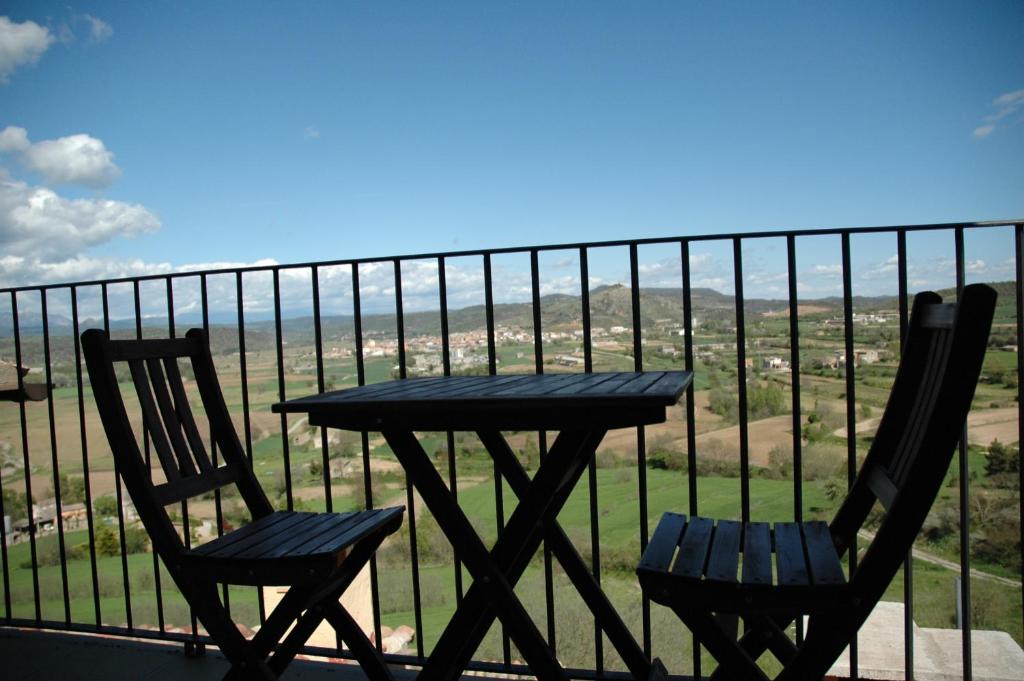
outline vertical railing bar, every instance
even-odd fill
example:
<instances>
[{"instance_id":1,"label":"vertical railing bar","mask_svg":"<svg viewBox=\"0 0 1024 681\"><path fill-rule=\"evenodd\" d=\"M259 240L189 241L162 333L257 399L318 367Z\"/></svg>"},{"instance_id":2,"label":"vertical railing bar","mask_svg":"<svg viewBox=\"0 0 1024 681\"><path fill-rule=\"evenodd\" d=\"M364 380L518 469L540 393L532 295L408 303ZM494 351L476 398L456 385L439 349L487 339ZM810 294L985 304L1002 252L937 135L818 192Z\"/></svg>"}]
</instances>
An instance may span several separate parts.
<instances>
[{"instance_id":1,"label":"vertical railing bar","mask_svg":"<svg viewBox=\"0 0 1024 681\"><path fill-rule=\"evenodd\" d=\"M353 324L356 359L357 381L358 386L365 385L364 349L362 335L361 302L358 263L351 265L352 279L353 309ZM378 651L383 652L383 639L381 631L381 619L377 562L375 554L370 560L371 598L374 626L374 638ZM367 510L372 509L374 504L372 489L371 468L368 433L361 430L361 439L365 506Z\"/></svg>"},{"instance_id":2,"label":"vertical railing bar","mask_svg":"<svg viewBox=\"0 0 1024 681\"><path fill-rule=\"evenodd\" d=\"M538 375L544 373L543 331L539 273L539 252L534 248L530 253L532 306L534 333L535 371ZM557 650L554 591L554 580L552 556L546 541L543 542L543 555L548 643L552 650ZM546 431L538 431L539 453L541 460L547 455Z\"/></svg>"},{"instance_id":3,"label":"vertical railing bar","mask_svg":"<svg viewBox=\"0 0 1024 681\"><path fill-rule=\"evenodd\" d=\"M797 273L795 235L788 235L786 240L787 250L787 265L789 318L792 428L793 494L794 522L803 522L802 453L802 419L800 371L799 316L799 304L797 284ZM799 646L803 643L804 631L804 623L802 618L796 618L796 641Z\"/></svg>"},{"instance_id":4,"label":"vertical railing bar","mask_svg":"<svg viewBox=\"0 0 1024 681\"><path fill-rule=\"evenodd\" d=\"M684 338L684 362L687 371L694 371L695 360L694 353L691 279L690 264L690 242L684 239L680 244ZM688 509L691 516L698 515L698 506L696 444L696 432L695 427L696 413L694 401L695 388L692 381L687 390L687 446L688 450L687 465L688 489Z\"/></svg>"},{"instance_id":5,"label":"vertical railing bar","mask_svg":"<svg viewBox=\"0 0 1024 681\"><path fill-rule=\"evenodd\" d=\"M174 305L174 293L173 286L174 280L168 276L165 280L168 334L170 338L176 338L176 327ZM186 550L191 549L191 530L187 499L182 499L181 506L183 525L183 538ZM193 645L198 645L198 621L194 611L189 603L189 612L193 641Z\"/></svg>"},{"instance_id":6,"label":"vertical railing bar","mask_svg":"<svg viewBox=\"0 0 1024 681\"><path fill-rule=\"evenodd\" d=\"M681 240L680 247L684 341L684 358L686 371L694 371L694 358L691 276L690 267L690 240ZM695 388L692 381L686 391L687 471L688 499L688 511L691 516L696 516L698 512L696 437L695 421L696 417L695 402ZM693 678L701 680L701 653L700 644L695 633L691 633Z\"/></svg>"},{"instance_id":7,"label":"vertical railing bar","mask_svg":"<svg viewBox=\"0 0 1024 681\"><path fill-rule=\"evenodd\" d=\"M413 595L414 617L416 629L416 643L417 655L420 659L424 659L422 609L419 568L418 544L414 490L406 473L405 483L409 532L411 572ZM407 379L407 366L403 295L402 294L402 276L401 259L393 260L394 272L395 308L399 367L399 379Z\"/></svg>"},{"instance_id":8,"label":"vertical railing bar","mask_svg":"<svg viewBox=\"0 0 1024 681\"><path fill-rule=\"evenodd\" d=\"M85 498L87 528L94 606L95 622L97 629L102 626L98 571L96 557L95 528L94 523L89 465L83 377L80 338L80 323L78 314L77 287L71 286L71 301L77 396ZM4 575L6 588L6 544L4 540ZM9 620L10 610L8 602L7 612Z\"/></svg>"},{"instance_id":9,"label":"vertical railing bar","mask_svg":"<svg viewBox=\"0 0 1024 681\"><path fill-rule=\"evenodd\" d=\"M116 457L114 458L115 496L116 500L123 582L127 630L133 630L132 617L132 611L130 603L130 588L125 539L123 494L120 475ZM111 327L109 305L109 295L108 286L105 282L101 287L101 293L104 329L109 338L111 335Z\"/></svg>"},{"instance_id":10,"label":"vertical railing bar","mask_svg":"<svg viewBox=\"0 0 1024 681\"><path fill-rule=\"evenodd\" d=\"M202 327L209 343L210 341L210 331L208 286L207 273L200 273L200 297L202 316ZM224 523L222 497L220 488L215 488L214 493L214 503L217 538L223 536L223 527ZM211 423L209 435L211 461L214 468L219 467L217 444ZM230 617L231 613L229 584L224 583L222 587L223 604Z\"/></svg>"},{"instance_id":11,"label":"vertical railing bar","mask_svg":"<svg viewBox=\"0 0 1024 681\"><path fill-rule=\"evenodd\" d=\"M280 290L280 270L276 266L273 270L273 284L275 327L275 342L277 365L278 386L279 400L282 402L286 400L286 391L283 349L283 329ZM280 416L282 452L284 467L284 476L286 499L286 507L288 511L293 511L293 501L287 415L282 412Z\"/></svg>"},{"instance_id":12,"label":"vertical railing bar","mask_svg":"<svg viewBox=\"0 0 1024 681\"><path fill-rule=\"evenodd\" d=\"M153 555L153 583L157 593L157 621L158 627L162 633L165 627L164 616L163 598L160 589L160 555L154 550ZM137 279L132 284L132 295L134 299L135 311L135 338L142 338L142 301L139 292L139 283ZM142 449L146 470L150 471L152 456L150 448L150 432L142 427ZM171 318L170 311L168 311L167 319ZM170 288L170 279L166 285Z\"/></svg>"},{"instance_id":13,"label":"vertical railing bar","mask_svg":"<svg viewBox=\"0 0 1024 681\"><path fill-rule=\"evenodd\" d=\"M740 462L741 518L744 523L750 522L749 455L748 413L747 390L745 322L742 259L742 242L740 237L734 237L733 242L734 280L734 297L736 325L737 373Z\"/></svg>"},{"instance_id":14,"label":"vertical railing bar","mask_svg":"<svg viewBox=\"0 0 1024 681\"><path fill-rule=\"evenodd\" d=\"M497 363L495 341L495 330L492 267L490 254L485 254L483 266L484 271L485 315L487 331L488 359L488 375L495 375L497 371ZM495 519L497 532L500 534L504 527L503 494L502 479L496 462L493 466L493 473L495 496ZM511 655L510 640L503 624L500 624L503 656L503 662L506 668L511 666Z\"/></svg>"},{"instance_id":15,"label":"vertical railing bar","mask_svg":"<svg viewBox=\"0 0 1024 681\"><path fill-rule=\"evenodd\" d=\"M856 473L857 464L856 459L855 381L853 323L851 259L850 252L850 234L844 231L841 238L844 321L845 382L846 398L847 458L848 489L852 488ZM852 679L858 678L858 644L855 634L850 643L850 674ZM856 536L850 537L849 562L850 577L855 573L857 561Z\"/></svg>"},{"instance_id":16,"label":"vertical railing bar","mask_svg":"<svg viewBox=\"0 0 1024 681\"><path fill-rule=\"evenodd\" d=\"M236 301L237 333L239 348L239 368L243 417L243 423L246 455L249 461L250 468L254 467L248 388L247 381L247 364L245 332L243 276L242 271L236 271Z\"/></svg>"},{"instance_id":17,"label":"vertical railing bar","mask_svg":"<svg viewBox=\"0 0 1024 681\"><path fill-rule=\"evenodd\" d=\"M903 566L904 580L904 667L905 679L912 680L914 675L913 568L913 550L911 546L907 551ZM899 298L900 348L902 357L902 350L909 324L907 276L907 259L906 234L905 230L899 230L897 236L898 286Z\"/></svg>"},{"instance_id":18,"label":"vertical railing bar","mask_svg":"<svg viewBox=\"0 0 1024 681\"><path fill-rule=\"evenodd\" d=\"M960 532L962 640L963 681L971 681L972 677L971 614L972 610L970 572L970 534L969 483L968 436L966 420L958 447L959 459ZM955 244L956 288L958 302L965 285L965 260L963 227L957 227L954 232Z\"/></svg>"},{"instance_id":19,"label":"vertical railing bar","mask_svg":"<svg viewBox=\"0 0 1024 681\"><path fill-rule=\"evenodd\" d=\"M1024 224L1019 223L1014 225L1015 251L1015 275L1016 321L1017 363L1018 444L1018 490L1024 490L1024 355L1021 351L1024 347L1024 257ZM1019 543L1021 564L1024 564L1024 503L1019 503L1020 524L1021 534ZM1024 571L1021 575L1021 609L1024 614Z\"/></svg>"},{"instance_id":20,"label":"vertical railing bar","mask_svg":"<svg viewBox=\"0 0 1024 681\"><path fill-rule=\"evenodd\" d=\"M491 258L489 254L485 254L483 263L484 275L485 310L485 321L487 336L488 366L488 373L494 376L497 372L496 362L495 329L493 287Z\"/></svg>"},{"instance_id":21,"label":"vertical railing bar","mask_svg":"<svg viewBox=\"0 0 1024 681\"><path fill-rule=\"evenodd\" d=\"M449 325L445 258L441 256L437 260L438 274L439 308L441 331L443 376L451 376L450 347L450 334ZM454 435L453 431L446 431L446 438L449 488L454 499L458 503L457 469L455 451ZM462 564L457 549L453 548L453 562L456 602L457 606L461 605L463 597Z\"/></svg>"},{"instance_id":22,"label":"vertical railing bar","mask_svg":"<svg viewBox=\"0 0 1024 681\"><path fill-rule=\"evenodd\" d=\"M799 306L797 284L797 273L795 239L794 235L788 235L787 242L790 349L792 412L793 446L794 518L795 522L803 522L802 457L802 413L800 388Z\"/></svg>"},{"instance_id":23,"label":"vertical railing bar","mask_svg":"<svg viewBox=\"0 0 1024 681\"><path fill-rule=\"evenodd\" d=\"M2 560L4 594L5 616L5 620L10 624L12 617L9 570L7 546L7 534L5 524L2 520L8 513L3 500L2 491L4 487L2 471L2 467L0 467L0 560ZM92 541L89 546L93 546Z\"/></svg>"},{"instance_id":24,"label":"vertical railing bar","mask_svg":"<svg viewBox=\"0 0 1024 681\"><path fill-rule=\"evenodd\" d=\"M588 249L582 246L579 250L581 305L581 315L583 339L584 370L587 374L593 372L592 331L589 288L589 272ZM601 585L600 546L597 465L596 456L588 464L588 479L592 573L597 584ZM603 639L602 632L595 618L594 627L594 663L597 677L602 678L604 673L603 656Z\"/></svg>"},{"instance_id":25,"label":"vertical railing bar","mask_svg":"<svg viewBox=\"0 0 1024 681\"><path fill-rule=\"evenodd\" d=\"M634 371L643 371L642 330L641 304L638 259L638 247L636 242L630 242L629 249L631 300L631 308L633 336ZM640 549L641 554L646 548L649 539L646 461L646 434L644 426L636 426L637 447L638 490ZM642 636L644 654L650 658L652 647L651 618L650 601L645 594L641 594Z\"/></svg>"},{"instance_id":26,"label":"vertical railing bar","mask_svg":"<svg viewBox=\"0 0 1024 681\"><path fill-rule=\"evenodd\" d=\"M323 355L322 328L322 314L320 302L319 267L314 265L311 270L316 366L318 392L322 394L325 390L325 381ZM325 509L328 513L333 512L333 498L330 471L330 462L327 429L321 426L320 435L322 477L325 499Z\"/></svg>"},{"instance_id":27,"label":"vertical railing bar","mask_svg":"<svg viewBox=\"0 0 1024 681\"><path fill-rule=\"evenodd\" d=\"M44 355L45 377L47 392L47 406L54 496L55 500L55 523L57 528L63 602L66 626L70 627L71 623L70 601L68 581L66 548L63 523L63 509L59 470L53 393L52 362L48 320L47 289L43 288L40 293Z\"/></svg>"},{"instance_id":28,"label":"vertical railing bar","mask_svg":"<svg viewBox=\"0 0 1024 681\"><path fill-rule=\"evenodd\" d=\"M588 251L586 247L581 247L579 251L580 266L581 308L581 317L583 337L584 370L587 374L593 372L592 325L590 306L589 281L589 264Z\"/></svg>"},{"instance_id":29,"label":"vertical railing bar","mask_svg":"<svg viewBox=\"0 0 1024 681\"><path fill-rule=\"evenodd\" d=\"M31 464L29 454L29 449L26 408L23 400L19 400L19 411L24 475L31 562L35 620L37 623L41 622L41 610L36 538L36 532L31 481ZM21 372L23 362L20 338L20 328L17 298L17 291L11 291L12 326L15 355L15 361L18 392L24 394L24 378Z\"/></svg>"},{"instance_id":30,"label":"vertical railing bar","mask_svg":"<svg viewBox=\"0 0 1024 681\"><path fill-rule=\"evenodd\" d=\"M239 349L239 372L242 404L245 450L250 469L255 469L253 450L248 383L245 331L244 298L243 273L238 269L235 273L236 293L236 304L237 334ZM261 627L266 620L266 613L265 602L262 588L255 587L257 596L258 614Z\"/></svg>"},{"instance_id":31,"label":"vertical railing bar","mask_svg":"<svg viewBox=\"0 0 1024 681\"><path fill-rule=\"evenodd\" d=\"M160 561L158 552L152 550L152 555L154 575L154 583L157 602L158 628L161 632L165 632L165 624L162 606L162 593L160 587ZM133 285L133 306L137 339L143 338L140 286L139 280L134 280ZM147 471L151 471L151 453L149 431L143 427L142 431L143 439L143 452Z\"/></svg>"}]
</instances>

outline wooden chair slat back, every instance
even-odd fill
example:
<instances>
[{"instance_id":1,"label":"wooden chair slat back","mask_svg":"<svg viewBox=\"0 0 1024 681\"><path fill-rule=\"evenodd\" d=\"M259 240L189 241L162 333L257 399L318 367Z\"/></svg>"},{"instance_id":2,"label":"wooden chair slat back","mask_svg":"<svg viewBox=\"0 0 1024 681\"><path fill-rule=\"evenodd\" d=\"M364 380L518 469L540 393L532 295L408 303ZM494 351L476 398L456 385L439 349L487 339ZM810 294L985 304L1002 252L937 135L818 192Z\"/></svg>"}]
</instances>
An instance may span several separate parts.
<instances>
[{"instance_id":1,"label":"wooden chair slat back","mask_svg":"<svg viewBox=\"0 0 1024 681\"><path fill-rule=\"evenodd\" d=\"M200 329L193 329L182 339L110 340L102 330L89 330L82 334L83 349L97 406L120 473L156 550L164 556L186 550L163 507L235 483L253 518L271 514L272 508L254 476L242 449L222 396L205 335ZM142 411L144 428L152 442L167 482L155 485L129 420L115 370L115 362L128 364ZM210 424L212 438L223 458L223 465L213 466L197 427L178 364L179 359L190 360L205 413Z\"/></svg>"},{"instance_id":2,"label":"wooden chair slat back","mask_svg":"<svg viewBox=\"0 0 1024 681\"><path fill-rule=\"evenodd\" d=\"M990 287L978 284L964 288L959 304L942 304L938 295L926 291L915 298L910 325L897 375L875 438L849 494L829 527L839 552L847 550L857 531L861 528L876 501L881 502L886 513L856 574L863 574L874 585L888 584L906 555L938 493L963 429L982 366L997 295Z\"/></svg>"},{"instance_id":3,"label":"wooden chair slat back","mask_svg":"<svg viewBox=\"0 0 1024 681\"><path fill-rule=\"evenodd\" d=\"M175 412L185 434L193 459L199 466L199 470L205 473L212 469L211 461L197 427L184 386L178 363L175 358L164 358L163 363L167 381L172 393Z\"/></svg>"},{"instance_id":4,"label":"wooden chair slat back","mask_svg":"<svg viewBox=\"0 0 1024 681\"><path fill-rule=\"evenodd\" d=\"M175 405L172 400L163 369L163 364L160 359L150 358L145 364L156 399L164 429L172 446L180 473L182 477L190 477L196 475L198 471L193 460L192 453L183 436L183 426Z\"/></svg>"},{"instance_id":5,"label":"wooden chair slat back","mask_svg":"<svg viewBox=\"0 0 1024 681\"><path fill-rule=\"evenodd\" d=\"M182 478L180 469L171 447L168 435L164 429L162 420L158 417L156 403L151 387L144 360L135 359L127 362L130 370L143 418L143 426L148 434L153 446L156 451L165 476L170 483Z\"/></svg>"}]
</instances>

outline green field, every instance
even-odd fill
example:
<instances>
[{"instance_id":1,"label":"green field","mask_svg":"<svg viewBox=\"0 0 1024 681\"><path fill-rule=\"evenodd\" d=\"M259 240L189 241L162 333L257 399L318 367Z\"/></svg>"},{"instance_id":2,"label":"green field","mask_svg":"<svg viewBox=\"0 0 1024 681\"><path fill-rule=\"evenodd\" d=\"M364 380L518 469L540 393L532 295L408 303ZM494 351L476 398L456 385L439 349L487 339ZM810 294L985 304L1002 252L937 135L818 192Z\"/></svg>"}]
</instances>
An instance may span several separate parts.
<instances>
[{"instance_id":1,"label":"green field","mask_svg":"<svg viewBox=\"0 0 1024 681\"><path fill-rule=\"evenodd\" d=\"M640 636L641 604L637 582L631 572L640 553L639 535L638 472L634 466L597 470L598 489L597 514L601 537L602 585L630 627ZM420 507L417 519L423 601L421 638L427 652L436 641L456 606L452 553L430 516ZM401 534L380 552L380 586L383 624L415 626L406 523ZM593 664L593 635L580 632L579 623L593 621L567 580L556 567L554 585L558 655L565 665L586 666ZM919 626L950 627L954 611L953 578L959 573L915 560L915 620ZM976 627L1006 630L1021 642L1020 590L981 579L973 580ZM127 557L134 626L156 627L157 615L152 554L144 553ZM680 635L680 624L663 608L652 606L653 649L676 673L687 673L691 664L690 637ZM652 528L663 511L688 509L686 476L675 471L647 470L648 527ZM98 559L101 621L113 625L126 625L121 559L115 556ZM32 572L27 542L9 548L12 616L34 619ZM739 517L738 479L707 477L698 479L698 507L701 514L717 517ZM792 482L751 479L751 511L754 519L792 517ZM558 519L586 561L590 560L590 501L586 483L579 484ZM496 535L493 482L485 481L460 490L459 502L488 544ZM89 559L83 558L67 562L72 621L84 623L96 622ZM542 630L546 631L543 562L537 555L516 590ZM64 617L60 566L39 568L42 618L61 621ZM188 628L187 607L161 570L163 608L167 624ZM254 589L232 588L231 607L244 623L258 624L257 597ZM822 482L807 482L803 490L805 508L819 515L830 513L833 503L825 497ZM501 659L501 638L496 627L486 638L478 659ZM902 576L897 576L885 599L903 601ZM55 551L55 535L39 537L40 554ZM393 488L380 503L405 503L404 492ZM85 532L71 532L66 537L68 547L88 541ZM621 662L606 647L605 665L610 669L621 668ZM512 508L513 496L505 489L505 512ZM335 496L335 508L349 504L344 496Z\"/></svg>"}]
</instances>

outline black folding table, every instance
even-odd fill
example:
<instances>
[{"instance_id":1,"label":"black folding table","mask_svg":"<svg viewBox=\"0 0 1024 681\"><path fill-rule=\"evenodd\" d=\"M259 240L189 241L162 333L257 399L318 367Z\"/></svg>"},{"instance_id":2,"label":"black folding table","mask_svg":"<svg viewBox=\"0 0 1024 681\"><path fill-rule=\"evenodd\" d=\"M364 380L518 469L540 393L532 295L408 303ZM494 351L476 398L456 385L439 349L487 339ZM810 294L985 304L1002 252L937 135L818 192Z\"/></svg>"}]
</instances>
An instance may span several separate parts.
<instances>
[{"instance_id":1,"label":"black folding table","mask_svg":"<svg viewBox=\"0 0 1024 681\"><path fill-rule=\"evenodd\" d=\"M542 679L566 679L565 672L513 590L543 539L634 677L647 680L653 670L650 662L603 592L556 519L607 430L665 422L667 407L676 403L693 378L689 371L414 378L345 389L274 404L274 412L307 413L311 425L362 431L380 431L474 580L418 677L428 681L452 681L460 676L496 617L500 619L533 673ZM475 431L520 502L489 552L414 435L418 431ZM555 431L559 432L531 480L500 432L513 430Z\"/></svg>"}]
</instances>

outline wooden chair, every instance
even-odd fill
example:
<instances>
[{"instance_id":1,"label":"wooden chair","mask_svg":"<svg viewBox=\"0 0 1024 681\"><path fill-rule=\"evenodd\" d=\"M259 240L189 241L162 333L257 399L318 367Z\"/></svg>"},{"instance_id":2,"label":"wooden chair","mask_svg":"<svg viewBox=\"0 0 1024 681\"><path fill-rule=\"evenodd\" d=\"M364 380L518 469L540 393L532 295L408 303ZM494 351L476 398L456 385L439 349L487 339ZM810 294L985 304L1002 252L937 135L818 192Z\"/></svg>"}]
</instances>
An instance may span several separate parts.
<instances>
[{"instance_id":1,"label":"wooden chair","mask_svg":"<svg viewBox=\"0 0 1024 681\"><path fill-rule=\"evenodd\" d=\"M672 609L720 664L711 678L767 679L755 660L769 649L784 666L777 679L820 679L852 639L886 589L905 558L941 486L966 419L982 365L996 299L995 291L983 284L965 287L959 304L942 304L939 296L928 291L915 297L909 332L894 385L874 441L847 496L831 522L740 522L666 513L660 521L636 571L645 595ZM877 501L884 511L880 526L847 580L841 561ZM797 617L809 616L806 636L798 645L784 632ZM745 631L737 641L736 616L744 620Z\"/></svg>"},{"instance_id":2,"label":"wooden chair","mask_svg":"<svg viewBox=\"0 0 1024 681\"><path fill-rule=\"evenodd\" d=\"M380 655L338 599L385 538L400 527L404 507L345 513L319 513L274 511L257 480L242 449L221 392L204 332L194 328L182 339L111 341L102 330L87 330L81 337L93 393L118 469L155 549L200 622L233 666L225 678L276 679L324 618L334 627L371 680L380 681L392 678ZM234 483L253 518L251 523L191 550L184 544L165 507ZM247 641L240 633L218 597L220 583L291 587L254 637ZM155 480L133 432L115 371L115 363L127 363L143 414L143 423L166 480ZM189 360L222 465L213 466L200 435L184 387L178 360Z\"/></svg>"}]
</instances>

